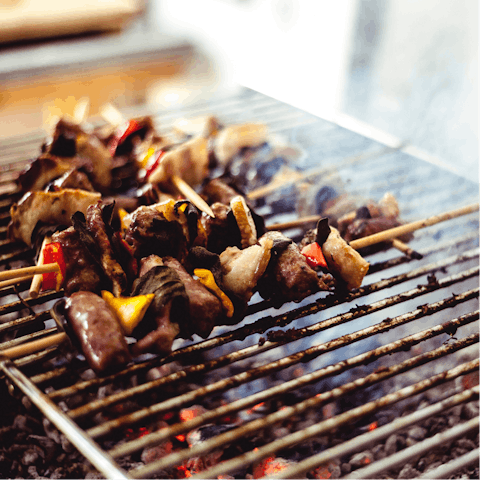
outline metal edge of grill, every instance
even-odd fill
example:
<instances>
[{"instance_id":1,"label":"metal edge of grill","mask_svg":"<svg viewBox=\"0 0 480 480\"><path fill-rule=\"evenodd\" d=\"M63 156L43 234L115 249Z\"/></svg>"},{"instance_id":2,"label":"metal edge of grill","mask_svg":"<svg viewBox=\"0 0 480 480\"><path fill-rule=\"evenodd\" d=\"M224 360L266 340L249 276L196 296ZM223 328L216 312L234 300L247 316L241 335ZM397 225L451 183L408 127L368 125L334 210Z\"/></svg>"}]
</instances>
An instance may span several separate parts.
<instances>
[{"instance_id":1,"label":"metal edge of grill","mask_svg":"<svg viewBox=\"0 0 480 480\"><path fill-rule=\"evenodd\" d=\"M147 478L196 456L200 456L338 400L393 382L364 403L346 410L194 474L194 478L213 478L231 473L314 438L353 425L391 406L435 391L439 401L303 459L275 475L280 478L296 478L324 464L365 447L454 406L479 398L478 384L467 388L461 378L478 375L478 254L478 214L419 231L411 243L424 257L420 262L396 254L392 249L369 256L371 268L362 287L344 297L317 294L300 303L285 305L278 310L260 298L250 304L246 319L239 325L221 328L206 340L180 346L166 358L145 359L110 377L70 381L71 367L64 362L48 371L34 367L61 354L61 348L53 347L14 361L2 360L0 366L8 381L17 386L106 478ZM217 114L227 124L255 119L267 123L272 131L305 150L309 160L301 167L315 174L340 176L349 193L377 198L388 189L398 197L403 220L415 220L478 200L478 188L473 183L402 153L252 91L233 97L154 117L165 131L179 115ZM315 385L321 391L259 418L249 420L187 449L183 448L153 462L127 471L118 465L121 458L275 399ZM62 293L43 293L35 300L25 300L26 284L1 290L0 316L26 311L25 315L0 325L2 333L27 326L38 330L0 345L1 350L37 337L58 333L55 327L46 328L51 306ZM341 478L371 478L478 428L478 416L450 430L355 471ZM16 196L12 182L28 156L37 151L41 137L33 135L22 143L5 144L0 187L0 235L5 235L9 206ZM223 395L225 403L185 422L177 423L135 439L112 443L112 437L130 427L146 424L162 415L216 395ZM32 251L4 240L0 244L0 266L32 261ZM145 380L146 371L175 361L183 363L182 369L152 380ZM158 392L166 388L172 390L203 375L204 383L181 393L159 398ZM470 454L438 469L438 475L456 471L477 461ZM68 408L69 399L80 393L88 394L104 386L107 394ZM111 412L125 403L138 404L130 411ZM112 418L97 423L94 416L110 411ZM398 355L398 363L382 363L386 358ZM292 369L301 365L301 374L292 374ZM108 392L110 384L122 387ZM278 217L266 215L270 223ZM79 372L86 367L80 361Z\"/></svg>"}]
</instances>

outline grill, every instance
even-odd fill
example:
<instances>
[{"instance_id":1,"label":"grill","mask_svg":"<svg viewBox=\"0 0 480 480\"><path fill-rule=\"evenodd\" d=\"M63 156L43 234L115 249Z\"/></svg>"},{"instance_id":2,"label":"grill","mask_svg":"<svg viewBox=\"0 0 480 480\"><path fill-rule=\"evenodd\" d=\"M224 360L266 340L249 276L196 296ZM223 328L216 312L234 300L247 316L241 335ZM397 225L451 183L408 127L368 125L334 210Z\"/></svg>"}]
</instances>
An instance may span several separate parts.
<instances>
[{"instance_id":1,"label":"grill","mask_svg":"<svg viewBox=\"0 0 480 480\"><path fill-rule=\"evenodd\" d=\"M277 478L297 478L335 461L338 466L346 458L450 410L478 399L478 213L472 214L418 231L409 245L424 257L416 261L392 248L366 256L371 265L363 287L343 297L324 292L276 308L255 295L243 322L232 327L217 327L206 341L180 342L167 358L148 357L107 378L90 378L81 356L68 360L62 344L12 361L2 357L0 368L14 395L20 391L52 422L101 474L108 478L150 478L183 466L192 458L212 458L212 452L228 451L222 462L204 462L204 469L187 473L197 478L226 478L230 475L243 475L275 456L283 457L296 450L286 469L277 469ZM254 120L268 123L271 132L303 150L295 165L304 179L271 192L259 209L270 224L295 218L297 213L279 205L303 182L308 195L320 183L341 185L349 195L378 199L388 190L398 198L403 221L417 220L478 201L478 185L451 172L407 154L402 146L386 145L247 89L232 97L221 98L176 111L164 112L154 117L161 130L168 131L173 121L181 115L217 114L226 124ZM63 293L42 293L36 299L28 298L28 282L1 289L0 330L5 340L0 350L58 333L52 308ZM2 146L0 197L0 265L4 268L24 266L33 263L33 251L5 239L10 205L19 198L13 181L28 159L36 155L43 137L40 133L27 137L10 139ZM350 473L342 471L342 478L377 478L436 449L445 448L457 439L471 437L478 431L479 417L474 416L383 458L376 458ZM478 462L478 448L427 472L426 478L445 478ZM172 451L147 464L127 463L146 449L169 441L176 442ZM178 412L198 404L206 407L180 422ZM177 439L196 431L202 440L186 442ZM285 232L292 238L299 238L299 228ZM160 419L166 420L161 429L151 427ZM127 115L146 113L132 110Z\"/></svg>"}]
</instances>

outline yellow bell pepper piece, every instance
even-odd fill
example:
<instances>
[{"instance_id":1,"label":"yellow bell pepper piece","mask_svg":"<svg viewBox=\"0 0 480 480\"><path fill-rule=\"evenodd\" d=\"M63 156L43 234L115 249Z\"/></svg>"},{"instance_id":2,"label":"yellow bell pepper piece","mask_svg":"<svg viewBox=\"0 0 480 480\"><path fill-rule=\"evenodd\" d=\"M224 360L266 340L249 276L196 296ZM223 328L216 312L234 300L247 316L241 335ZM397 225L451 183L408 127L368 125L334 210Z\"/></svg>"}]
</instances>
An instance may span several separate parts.
<instances>
[{"instance_id":1,"label":"yellow bell pepper piece","mask_svg":"<svg viewBox=\"0 0 480 480\"><path fill-rule=\"evenodd\" d=\"M224 310L227 317L232 317L234 312L234 308L233 304L228 296L218 287L216 283L212 272L206 269L194 269L194 273L202 284L219 298L222 304Z\"/></svg>"},{"instance_id":2,"label":"yellow bell pepper piece","mask_svg":"<svg viewBox=\"0 0 480 480\"><path fill-rule=\"evenodd\" d=\"M102 297L115 313L123 330L126 335L131 335L133 331L143 318L155 295L153 294L141 295L133 297L115 297L110 291L102 291Z\"/></svg>"},{"instance_id":3,"label":"yellow bell pepper piece","mask_svg":"<svg viewBox=\"0 0 480 480\"><path fill-rule=\"evenodd\" d=\"M140 162L140 167L142 168L146 168L150 159L156 151L154 147L149 147L146 155Z\"/></svg>"}]
</instances>

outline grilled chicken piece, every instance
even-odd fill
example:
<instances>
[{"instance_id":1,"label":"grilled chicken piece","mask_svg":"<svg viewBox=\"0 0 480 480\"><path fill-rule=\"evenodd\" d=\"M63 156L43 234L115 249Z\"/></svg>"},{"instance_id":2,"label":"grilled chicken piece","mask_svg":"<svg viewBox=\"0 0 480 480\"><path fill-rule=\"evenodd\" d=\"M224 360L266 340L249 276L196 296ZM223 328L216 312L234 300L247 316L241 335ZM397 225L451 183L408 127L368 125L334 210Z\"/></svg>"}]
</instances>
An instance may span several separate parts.
<instances>
[{"instance_id":1,"label":"grilled chicken piece","mask_svg":"<svg viewBox=\"0 0 480 480\"><path fill-rule=\"evenodd\" d=\"M182 144L167 151L161 159L158 166L148 177L147 181L152 184L158 185L167 192L174 188L171 182L172 175L179 177L192 186L200 184L207 177L209 164L208 145L207 139L202 136L198 136L189 140Z\"/></svg>"},{"instance_id":2,"label":"grilled chicken piece","mask_svg":"<svg viewBox=\"0 0 480 480\"><path fill-rule=\"evenodd\" d=\"M333 227L330 227L330 233L321 248L328 266L329 270L336 274L345 282L348 289L351 290L360 287L364 277L368 271L369 263L341 237L339 231Z\"/></svg>"},{"instance_id":3,"label":"grilled chicken piece","mask_svg":"<svg viewBox=\"0 0 480 480\"><path fill-rule=\"evenodd\" d=\"M254 148L259 146L266 142L268 130L266 125L258 123L249 123L240 125L233 125L226 127L220 131L216 137L214 151L216 159L223 165L227 164L235 155L239 153L242 148L250 147Z\"/></svg>"},{"instance_id":4,"label":"grilled chicken piece","mask_svg":"<svg viewBox=\"0 0 480 480\"><path fill-rule=\"evenodd\" d=\"M329 290L333 282L333 277L329 274L318 276L317 272L308 265L305 256L301 254L300 249L294 242L279 232L275 231L265 233L264 237L271 239L273 243L272 254L271 259L265 273L258 282L259 293L264 299L271 300L276 304L283 304L284 302L291 301L299 302L308 296L320 290Z\"/></svg>"},{"instance_id":5,"label":"grilled chicken piece","mask_svg":"<svg viewBox=\"0 0 480 480\"><path fill-rule=\"evenodd\" d=\"M223 286L227 292L231 292L241 299L246 303L250 299L257 285L258 281L264 273L270 259L273 240L263 236L257 244L241 250L236 247L229 247L219 255L222 267L223 279Z\"/></svg>"},{"instance_id":6,"label":"grilled chicken piece","mask_svg":"<svg viewBox=\"0 0 480 480\"><path fill-rule=\"evenodd\" d=\"M101 196L99 193L88 192L77 189L65 189L57 192L28 192L15 204L10 208L11 221L8 227L8 235L10 239L22 241L31 247L32 243L32 234L38 222L40 221L46 224L72 226L71 216L78 211L85 213L89 205L94 204L100 200Z\"/></svg>"}]
</instances>

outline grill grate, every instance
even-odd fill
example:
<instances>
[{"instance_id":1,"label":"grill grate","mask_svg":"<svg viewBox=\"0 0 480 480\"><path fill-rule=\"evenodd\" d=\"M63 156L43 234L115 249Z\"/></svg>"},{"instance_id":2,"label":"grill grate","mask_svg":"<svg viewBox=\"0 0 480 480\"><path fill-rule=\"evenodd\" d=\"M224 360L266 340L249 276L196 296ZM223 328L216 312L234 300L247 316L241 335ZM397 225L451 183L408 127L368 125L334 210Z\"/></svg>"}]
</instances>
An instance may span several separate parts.
<instances>
[{"instance_id":1,"label":"grill grate","mask_svg":"<svg viewBox=\"0 0 480 480\"><path fill-rule=\"evenodd\" d=\"M343 434L343 441L295 456L289 467L278 474L282 478L297 478L328 462L345 458L448 409L478 399L479 388L463 380L478 373L478 217L477 213L418 231L410 245L424 257L414 261L392 249L369 256L370 269L362 287L342 298L321 291L298 304L287 304L278 309L255 296L242 323L232 327L217 327L207 341L177 342L177 348L166 358L148 357L117 374L103 378L89 378L86 364L78 357L67 362L60 345L16 360L0 362L3 374L27 396L61 430L98 471L108 478L149 478L220 449L229 449L229 459L202 471L191 471L196 478L212 478L229 474L241 476L265 458L282 454L315 439ZM340 183L350 195L379 198L388 190L398 198L404 221L416 220L475 202L479 198L477 185L440 168L254 92L246 91L234 97L215 100L180 111L164 113L154 118L165 132L180 115L218 114L225 123L237 123L254 119L268 124L273 132L306 151L295 166L315 179ZM28 298L28 283L0 290L0 333L6 338L0 349L57 333L50 309L62 293L43 293L36 299ZM33 262L33 251L5 239L9 205L19 197L12 182L28 157L36 154L43 135L39 133L25 138L9 140L2 148L0 192L0 267L19 267ZM438 446L478 431L478 417L356 471L344 478L371 478L397 467ZM143 450L210 424L225 426L217 434L189 447L185 442L167 456L142 466L125 467L127 458L138 458ZM410 402L423 407L365 433L362 424ZM171 420L168 426L157 431L150 425L197 403L206 407L204 413L183 422ZM439 470L438 475L457 471L477 461L470 453ZM297 214L287 211L277 216L269 205L262 207L269 223L291 219ZM289 399L279 411L254 409L260 405L271 405L279 399ZM151 432L130 440L124 432L146 427ZM331 418L322 413L322 407L334 404L336 409ZM286 424L295 424L286 435L274 435ZM303 421L313 412L318 412L310 425ZM301 231L293 229L290 236L297 237ZM144 112L132 111L125 114L136 115Z\"/></svg>"}]
</instances>

